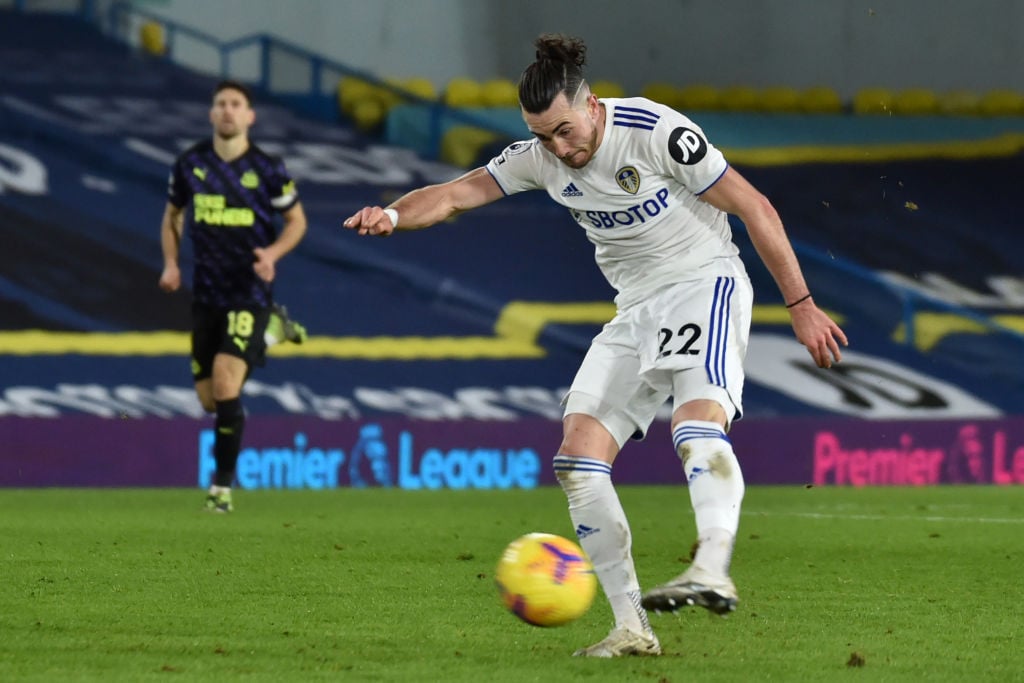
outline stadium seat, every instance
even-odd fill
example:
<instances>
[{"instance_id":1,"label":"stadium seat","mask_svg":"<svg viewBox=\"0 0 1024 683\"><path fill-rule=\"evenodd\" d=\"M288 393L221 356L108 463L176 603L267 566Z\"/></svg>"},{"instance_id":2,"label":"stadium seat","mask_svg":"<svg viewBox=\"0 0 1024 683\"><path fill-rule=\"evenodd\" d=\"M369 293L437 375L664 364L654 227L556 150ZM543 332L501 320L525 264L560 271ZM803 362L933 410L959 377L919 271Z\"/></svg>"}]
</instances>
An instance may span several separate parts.
<instances>
[{"instance_id":1,"label":"stadium seat","mask_svg":"<svg viewBox=\"0 0 1024 683\"><path fill-rule=\"evenodd\" d=\"M504 78L495 78L483 82L480 87L480 97L482 105L486 107L519 107L518 89L515 83L508 79Z\"/></svg>"},{"instance_id":2,"label":"stadium seat","mask_svg":"<svg viewBox=\"0 0 1024 683\"><path fill-rule=\"evenodd\" d=\"M843 109L843 103L836 89L824 86L812 86L799 94L799 110L805 113L814 114L827 114L840 113Z\"/></svg>"},{"instance_id":3,"label":"stadium seat","mask_svg":"<svg viewBox=\"0 0 1024 683\"><path fill-rule=\"evenodd\" d=\"M893 110L893 102L894 96L892 91L886 88L876 87L870 87L859 90L855 95L853 102L853 111L858 114L890 114Z\"/></svg>"},{"instance_id":4,"label":"stadium seat","mask_svg":"<svg viewBox=\"0 0 1024 683\"><path fill-rule=\"evenodd\" d=\"M443 134L440 147L440 157L442 161L463 168L468 168L475 163L480 152L483 148L498 139L498 134L492 131L470 126L454 126Z\"/></svg>"},{"instance_id":5,"label":"stadium seat","mask_svg":"<svg viewBox=\"0 0 1024 683\"><path fill-rule=\"evenodd\" d=\"M678 108L679 104L679 88L671 83L663 82L654 82L644 85L641 91L642 96L670 107L674 108Z\"/></svg>"},{"instance_id":6,"label":"stadium seat","mask_svg":"<svg viewBox=\"0 0 1024 683\"><path fill-rule=\"evenodd\" d=\"M437 99L438 95L433 82L427 78L419 77L412 77L400 81L399 84L403 89L423 99L432 101Z\"/></svg>"},{"instance_id":7,"label":"stadium seat","mask_svg":"<svg viewBox=\"0 0 1024 683\"><path fill-rule=\"evenodd\" d=\"M762 111L769 113L792 113L800 111L800 94L795 88L787 86L771 86L763 89L759 94L760 103L758 108Z\"/></svg>"},{"instance_id":8,"label":"stadium seat","mask_svg":"<svg viewBox=\"0 0 1024 683\"><path fill-rule=\"evenodd\" d=\"M904 115L931 115L939 112L939 101L935 92L925 88L910 88L897 93L893 100L893 109L896 113Z\"/></svg>"},{"instance_id":9,"label":"stadium seat","mask_svg":"<svg viewBox=\"0 0 1024 683\"><path fill-rule=\"evenodd\" d=\"M459 77L453 79L447 84L443 96L444 103L451 107L457 108L476 107L482 106L482 87L478 82L469 78Z\"/></svg>"},{"instance_id":10,"label":"stadium seat","mask_svg":"<svg viewBox=\"0 0 1024 683\"><path fill-rule=\"evenodd\" d=\"M387 109L381 101L375 97L370 97L356 102L349 114L352 120L358 129L363 132L370 133L376 131L382 124L387 114Z\"/></svg>"},{"instance_id":11,"label":"stadium seat","mask_svg":"<svg viewBox=\"0 0 1024 683\"><path fill-rule=\"evenodd\" d=\"M958 89L949 91L942 93L939 97L939 112L950 115L975 115L979 113L980 96L975 92L970 90Z\"/></svg>"},{"instance_id":12,"label":"stadium seat","mask_svg":"<svg viewBox=\"0 0 1024 683\"><path fill-rule=\"evenodd\" d=\"M340 79L337 92L339 107L343 113L351 116L356 105L360 102L367 99L371 99L374 87L371 83L358 77L346 76Z\"/></svg>"},{"instance_id":13,"label":"stadium seat","mask_svg":"<svg viewBox=\"0 0 1024 683\"><path fill-rule=\"evenodd\" d=\"M681 88L678 93L678 105L681 110L686 111L704 111L717 109L719 105L719 91L713 86L701 84L693 84Z\"/></svg>"},{"instance_id":14,"label":"stadium seat","mask_svg":"<svg viewBox=\"0 0 1024 683\"><path fill-rule=\"evenodd\" d=\"M158 56L163 56L166 52L166 46L163 26L157 22L151 21L147 21L140 26L140 43L143 49L150 54Z\"/></svg>"},{"instance_id":15,"label":"stadium seat","mask_svg":"<svg viewBox=\"0 0 1024 683\"><path fill-rule=\"evenodd\" d=\"M987 92L981 96L978 107L979 113L989 116L1013 116L1024 115L1024 95L1014 90L1002 89L998 89Z\"/></svg>"},{"instance_id":16,"label":"stadium seat","mask_svg":"<svg viewBox=\"0 0 1024 683\"><path fill-rule=\"evenodd\" d=\"M757 111L761 105L759 93L754 87L739 85L725 88L720 92L720 105L723 110L734 112L746 112Z\"/></svg>"},{"instance_id":17,"label":"stadium seat","mask_svg":"<svg viewBox=\"0 0 1024 683\"><path fill-rule=\"evenodd\" d=\"M339 83L337 96L340 110L352 120L358 129L364 132L375 132L383 122L390 107L399 101L399 96L386 88L357 77L345 76ZM404 87L400 81L395 80L390 82L397 87Z\"/></svg>"},{"instance_id":18,"label":"stadium seat","mask_svg":"<svg viewBox=\"0 0 1024 683\"><path fill-rule=\"evenodd\" d=\"M387 87L378 85L373 87L373 96L377 98L384 106L385 110L389 109L393 106L401 102L402 98L397 91ZM405 89L405 80L399 78L389 77L384 79L385 84L394 88L401 89Z\"/></svg>"},{"instance_id":19,"label":"stadium seat","mask_svg":"<svg viewBox=\"0 0 1024 683\"><path fill-rule=\"evenodd\" d=\"M627 96L622 85L616 82L605 80L599 80L590 83L591 92L598 97L617 98L621 98Z\"/></svg>"}]
</instances>

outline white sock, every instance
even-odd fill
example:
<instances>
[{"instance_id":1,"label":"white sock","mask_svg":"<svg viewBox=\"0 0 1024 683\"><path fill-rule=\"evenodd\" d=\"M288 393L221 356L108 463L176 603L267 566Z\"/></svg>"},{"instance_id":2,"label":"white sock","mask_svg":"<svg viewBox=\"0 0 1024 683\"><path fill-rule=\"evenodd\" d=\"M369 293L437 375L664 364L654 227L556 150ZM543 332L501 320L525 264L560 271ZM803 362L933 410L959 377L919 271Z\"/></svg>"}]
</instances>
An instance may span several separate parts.
<instances>
[{"instance_id":1,"label":"white sock","mask_svg":"<svg viewBox=\"0 0 1024 683\"><path fill-rule=\"evenodd\" d=\"M684 421L673 431L673 442L677 453L681 459L688 484L698 535L698 548L693 564L717 574L727 575L738 528L741 504L745 490L742 472L731 445L720 425L714 422L696 421Z\"/></svg>"},{"instance_id":2,"label":"white sock","mask_svg":"<svg viewBox=\"0 0 1024 683\"><path fill-rule=\"evenodd\" d=\"M267 349L277 344L285 341L284 327L278 314L272 312L269 319L266 327L264 331L264 341Z\"/></svg>"},{"instance_id":3,"label":"white sock","mask_svg":"<svg viewBox=\"0 0 1024 683\"><path fill-rule=\"evenodd\" d=\"M616 627L643 633L651 632L646 612L640 605L640 590L631 553L631 534L627 520L611 480L611 466L603 461L584 457L559 455L554 458L554 471L568 499L570 517L581 546L592 562L595 572L612 608Z\"/></svg>"}]
</instances>

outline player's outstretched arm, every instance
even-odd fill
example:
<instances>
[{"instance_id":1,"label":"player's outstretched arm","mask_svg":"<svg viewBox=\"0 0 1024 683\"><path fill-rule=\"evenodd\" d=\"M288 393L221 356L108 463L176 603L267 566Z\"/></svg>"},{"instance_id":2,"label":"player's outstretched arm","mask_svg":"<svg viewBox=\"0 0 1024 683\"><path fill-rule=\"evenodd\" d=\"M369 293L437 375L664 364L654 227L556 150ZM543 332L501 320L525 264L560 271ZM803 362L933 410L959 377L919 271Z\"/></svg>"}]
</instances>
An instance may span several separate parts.
<instances>
[{"instance_id":1,"label":"player's outstretched arm","mask_svg":"<svg viewBox=\"0 0 1024 683\"><path fill-rule=\"evenodd\" d=\"M840 346L848 345L847 337L840 327L814 303L780 218L769 200L734 169L730 168L701 198L718 208L740 218L746 226L756 250L777 284L787 306L796 337L807 349L819 367L826 368L841 360Z\"/></svg>"},{"instance_id":2,"label":"player's outstretched arm","mask_svg":"<svg viewBox=\"0 0 1024 683\"><path fill-rule=\"evenodd\" d=\"M366 206L345 220L342 226L355 230L361 235L389 235L396 229L416 229L428 227L460 213L492 202L504 196L500 187L486 169L481 167L471 171L456 179L446 183L428 186L409 192L385 208L378 206ZM393 220L397 216L397 225Z\"/></svg>"}]
</instances>

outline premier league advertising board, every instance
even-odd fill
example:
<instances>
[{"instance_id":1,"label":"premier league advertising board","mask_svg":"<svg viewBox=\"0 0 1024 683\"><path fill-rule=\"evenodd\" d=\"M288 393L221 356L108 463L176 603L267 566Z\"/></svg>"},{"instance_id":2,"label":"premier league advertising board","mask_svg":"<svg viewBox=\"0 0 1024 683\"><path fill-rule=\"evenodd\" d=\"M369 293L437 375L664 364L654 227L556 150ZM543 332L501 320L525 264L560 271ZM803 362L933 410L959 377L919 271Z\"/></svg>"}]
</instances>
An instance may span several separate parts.
<instances>
[{"instance_id":1,"label":"premier league advertising board","mask_svg":"<svg viewBox=\"0 0 1024 683\"><path fill-rule=\"evenodd\" d=\"M549 464L561 440L560 422L541 418L513 421L424 421L397 419L330 421L313 418L266 416L247 425L244 446L238 462L237 485L245 489L321 489L379 487L411 490L533 488L557 483ZM739 421L730 435L748 484L836 486L928 486L942 484L1024 485L1024 417L983 420L911 421L863 421L838 418L805 418ZM0 421L0 440L4 445L0 479L1 487L183 487L208 485L214 467L212 452L213 435L206 420L183 418L104 419L86 416L66 416L60 419L6 418ZM617 484L682 484L681 464L671 448L667 422L657 421L646 439L626 444L615 465L614 477Z\"/></svg>"}]
</instances>

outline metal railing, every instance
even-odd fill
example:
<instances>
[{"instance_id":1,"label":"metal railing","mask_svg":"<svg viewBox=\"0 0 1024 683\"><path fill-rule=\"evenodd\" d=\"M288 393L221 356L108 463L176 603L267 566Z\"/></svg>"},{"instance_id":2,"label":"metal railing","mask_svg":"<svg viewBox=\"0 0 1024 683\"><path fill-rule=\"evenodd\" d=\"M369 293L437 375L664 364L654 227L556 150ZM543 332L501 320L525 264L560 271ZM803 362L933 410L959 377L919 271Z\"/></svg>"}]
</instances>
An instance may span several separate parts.
<instances>
[{"instance_id":1,"label":"metal railing","mask_svg":"<svg viewBox=\"0 0 1024 683\"><path fill-rule=\"evenodd\" d=\"M398 100L424 107L428 111L429 133L426 155L434 160L439 157L445 121L451 121L507 135L514 133L496 126L493 122L469 112L448 107L439 99L429 99L384 80L373 74L331 59L283 39L262 33L224 41L210 34L166 19L153 12L141 9L127 2L115 1L110 4L100 22L101 30L120 41L132 45L138 45L138 35L143 22L154 22L163 27L165 47L163 58L180 65L203 70L200 66L190 62L188 51L197 46L214 54L219 67L214 74L224 78L236 78L252 84L260 90L296 106L304 112L322 119L338 119L337 90L342 77L358 78L392 95ZM280 66L289 57L303 74L295 77L295 70Z\"/></svg>"}]
</instances>

